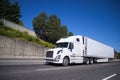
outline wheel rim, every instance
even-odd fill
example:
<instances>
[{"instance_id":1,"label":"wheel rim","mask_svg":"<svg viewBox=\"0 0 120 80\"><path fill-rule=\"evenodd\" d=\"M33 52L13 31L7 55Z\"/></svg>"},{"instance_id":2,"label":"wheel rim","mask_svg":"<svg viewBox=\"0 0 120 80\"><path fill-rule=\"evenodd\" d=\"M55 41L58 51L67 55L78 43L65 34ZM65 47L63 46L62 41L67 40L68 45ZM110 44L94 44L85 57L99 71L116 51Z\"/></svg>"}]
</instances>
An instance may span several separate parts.
<instances>
[{"instance_id":1,"label":"wheel rim","mask_svg":"<svg viewBox=\"0 0 120 80\"><path fill-rule=\"evenodd\" d=\"M93 60L91 60L91 64L93 64Z\"/></svg>"},{"instance_id":2,"label":"wheel rim","mask_svg":"<svg viewBox=\"0 0 120 80\"><path fill-rule=\"evenodd\" d=\"M65 58L63 61L63 65L66 66L70 63L69 62L68 58Z\"/></svg>"},{"instance_id":3,"label":"wheel rim","mask_svg":"<svg viewBox=\"0 0 120 80\"><path fill-rule=\"evenodd\" d=\"M86 64L89 64L89 60L88 61L87 59Z\"/></svg>"},{"instance_id":4,"label":"wheel rim","mask_svg":"<svg viewBox=\"0 0 120 80\"><path fill-rule=\"evenodd\" d=\"M93 64L93 59L91 57L90 62L90 64Z\"/></svg>"}]
</instances>

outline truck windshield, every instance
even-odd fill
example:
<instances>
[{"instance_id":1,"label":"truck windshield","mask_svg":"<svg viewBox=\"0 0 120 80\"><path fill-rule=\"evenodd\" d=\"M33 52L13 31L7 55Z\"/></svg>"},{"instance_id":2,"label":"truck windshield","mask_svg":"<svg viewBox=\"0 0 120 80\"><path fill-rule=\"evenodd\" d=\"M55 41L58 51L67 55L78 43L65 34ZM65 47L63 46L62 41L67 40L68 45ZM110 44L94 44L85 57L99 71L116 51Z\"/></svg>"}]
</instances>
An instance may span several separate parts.
<instances>
[{"instance_id":1,"label":"truck windshield","mask_svg":"<svg viewBox=\"0 0 120 80\"><path fill-rule=\"evenodd\" d=\"M58 43L56 44L56 48L67 48L68 46L68 42L63 42L65 43Z\"/></svg>"}]
</instances>

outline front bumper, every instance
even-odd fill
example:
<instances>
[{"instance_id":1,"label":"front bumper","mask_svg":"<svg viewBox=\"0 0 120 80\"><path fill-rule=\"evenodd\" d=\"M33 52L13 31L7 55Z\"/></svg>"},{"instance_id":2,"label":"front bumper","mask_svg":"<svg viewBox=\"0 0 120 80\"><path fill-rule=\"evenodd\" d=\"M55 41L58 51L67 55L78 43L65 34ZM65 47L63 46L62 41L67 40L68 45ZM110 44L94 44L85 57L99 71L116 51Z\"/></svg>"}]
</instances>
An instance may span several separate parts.
<instances>
[{"instance_id":1,"label":"front bumper","mask_svg":"<svg viewBox=\"0 0 120 80\"><path fill-rule=\"evenodd\" d=\"M46 63L52 63L61 64L62 62L62 60L60 59L47 59L46 57L45 61L46 59Z\"/></svg>"}]
</instances>

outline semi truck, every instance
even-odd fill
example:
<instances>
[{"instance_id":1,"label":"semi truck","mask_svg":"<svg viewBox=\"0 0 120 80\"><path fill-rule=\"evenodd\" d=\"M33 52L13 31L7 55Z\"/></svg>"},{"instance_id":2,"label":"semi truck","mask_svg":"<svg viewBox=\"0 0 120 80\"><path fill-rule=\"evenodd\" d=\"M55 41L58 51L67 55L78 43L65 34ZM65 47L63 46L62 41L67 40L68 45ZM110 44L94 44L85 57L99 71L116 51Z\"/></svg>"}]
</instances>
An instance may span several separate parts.
<instances>
[{"instance_id":1,"label":"semi truck","mask_svg":"<svg viewBox=\"0 0 120 80\"><path fill-rule=\"evenodd\" d=\"M113 48L102 43L90 38L86 36L77 35L75 36L71 36L62 38L57 41L56 44L55 48L51 49L48 49L46 52L46 63L62 64L64 66L68 66L69 64L76 63L80 63L91 64L101 62L110 62L110 60L114 58L114 50Z\"/></svg>"}]
</instances>

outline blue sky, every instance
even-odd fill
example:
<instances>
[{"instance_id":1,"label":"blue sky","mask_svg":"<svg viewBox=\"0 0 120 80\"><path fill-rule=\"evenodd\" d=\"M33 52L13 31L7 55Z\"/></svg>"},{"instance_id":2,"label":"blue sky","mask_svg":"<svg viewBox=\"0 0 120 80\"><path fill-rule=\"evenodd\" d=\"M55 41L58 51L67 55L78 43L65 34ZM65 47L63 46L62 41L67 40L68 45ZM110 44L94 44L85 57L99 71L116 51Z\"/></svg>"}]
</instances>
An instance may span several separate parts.
<instances>
[{"instance_id":1,"label":"blue sky","mask_svg":"<svg viewBox=\"0 0 120 80\"><path fill-rule=\"evenodd\" d=\"M34 17L35 17L41 13L43 11L45 11L48 16L52 14L54 14L58 16L61 20L61 22L62 24L67 26L69 31L73 32L75 36L76 35L80 35L87 36L101 42L110 46L114 48L118 51L120 52L120 0L18 0L19 4L21 8L21 13L22 15L21 20L23 21L24 25L30 29L33 29L32 22ZM13 1L17 1L15 0L10 0Z\"/></svg>"}]
</instances>

